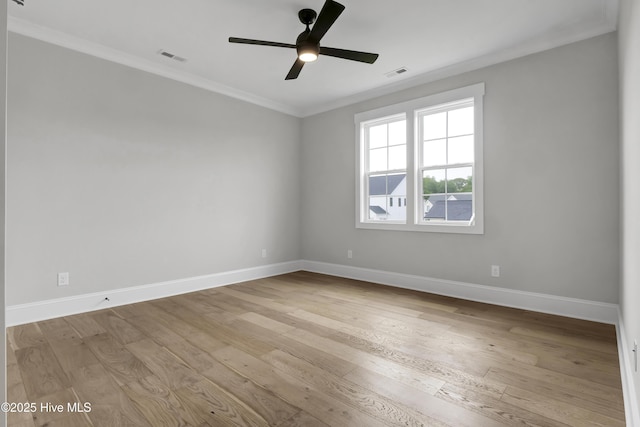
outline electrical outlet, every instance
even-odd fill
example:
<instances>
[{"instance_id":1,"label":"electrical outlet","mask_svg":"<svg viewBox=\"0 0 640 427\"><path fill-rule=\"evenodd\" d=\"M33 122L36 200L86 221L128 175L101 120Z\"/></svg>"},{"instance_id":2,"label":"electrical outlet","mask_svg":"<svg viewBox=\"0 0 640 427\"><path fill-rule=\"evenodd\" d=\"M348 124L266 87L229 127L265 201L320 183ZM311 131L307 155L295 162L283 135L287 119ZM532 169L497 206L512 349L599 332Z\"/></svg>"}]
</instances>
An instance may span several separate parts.
<instances>
[{"instance_id":1,"label":"electrical outlet","mask_svg":"<svg viewBox=\"0 0 640 427\"><path fill-rule=\"evenodd\" d=\"M492 265L491 268L491 276L494 277L500 277L500 266L498 265Z\"/></svg>"},{"instance_id":2,"label":"electrical outlet","mask_svg":"<svg viewBox=\"0 0 640 427\"><path fill-rule=\"evenodd\" d=\"M348 259L352 259L353 257L353 253L351 249L350 248L347 252L347 257Z\"/></svg>"},{"instance_id":3,"label":"electrical outlet","mask_svg":"<svg viewBox=\"0 0 640 427\"><path fill-rule=\"evenodd\" d=\"M60 286L68 286L69 284L69 273L67 272L60 272L62 273L58 273L57 280L57 285Z\"/></svg>"},{"instance_id":4,"label":"electrical outlet","mask_svg":"<svg viewBox=\"0 0 640 427\"><path fill-rule=\"evenodd\" d=\"M261 254L262 258L266 258L267 256L267 251L266 249L262 249Z\"/></svg>"}]
</instances>

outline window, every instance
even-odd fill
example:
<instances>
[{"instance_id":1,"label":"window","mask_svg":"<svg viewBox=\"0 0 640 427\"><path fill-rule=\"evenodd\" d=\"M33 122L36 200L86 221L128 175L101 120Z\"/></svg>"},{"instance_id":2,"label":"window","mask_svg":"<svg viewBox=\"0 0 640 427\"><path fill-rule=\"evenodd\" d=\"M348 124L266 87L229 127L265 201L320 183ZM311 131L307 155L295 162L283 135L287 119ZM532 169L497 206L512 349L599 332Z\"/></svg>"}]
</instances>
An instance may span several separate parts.
<instances>
[{"instance_id":1,"label":"window","mask_svg":"<svg viewBox=\"0 0 640 427\"><path fill-rule=\"evenodd\" d=\"M482 98L484 94L484 83L469 86L356 115L358 167L357 180L357 209L356 227L363 228L483 234Z\"/></svg>"},{"instance_id":2,"label":"window","mask_svg":"<svg viewBox=\"0 0 640 427\"><path fill-rule=\"evenodd\" d=\"M379 221L394 222L406 220L406 210L398 203L394 206L393 199L398 196L403 197L406 193L406 163L407 159L406 138L406 125L404 115L400 115L372 121L364 125L364 134L366 138L366 152L364 153L366 166L367 207L366 219L372 221Z\"/></svg>"}]
</instances>

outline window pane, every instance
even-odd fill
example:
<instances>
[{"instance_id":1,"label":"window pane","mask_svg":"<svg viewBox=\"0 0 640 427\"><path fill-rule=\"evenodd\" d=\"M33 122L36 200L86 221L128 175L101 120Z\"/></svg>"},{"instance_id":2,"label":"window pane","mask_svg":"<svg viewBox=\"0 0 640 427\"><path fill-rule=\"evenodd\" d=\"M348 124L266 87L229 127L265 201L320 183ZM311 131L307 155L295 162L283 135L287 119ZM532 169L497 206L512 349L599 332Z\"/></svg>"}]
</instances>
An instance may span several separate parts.
<instances>
[{"instance_id":1,"label":"window pane","mask_svg":"<svg viewBox=\"0 0 640 427\"><path fill-rule=\"evenodd\" d=\"M423 193L422 218L429 221L434 220L445 220L446 214L446 204L445 183L446 169L438 169L440 170L425 171L423 174Z\"/></svg>"},{"instance_id":2,"label":"window pane","mask_svg":"<svg viewBox=\"0 0 640 427\"><path fill-rule=\"evenodd\" d=\"M439 139L437 140L427 141L423 143L423 156L422 165L426 167L446 164L446 139Z\"/></svg>"},{"instance_id":3,"label":"window pane","mask_svg":"<svg viewBox=\"0 0 640 427\"><path fill-rule=\"evenodd\" d=\"M387 145L387 127L386 123L381 125L373 126L368 128L369 136L369 148L376 148L383 147Z\"/></svg>"},{"instance_id":4,"label":"window pane","mask_svg":"<svg viewBox=\"0 0 640 427\"><path fill-rule=\"evenodd\" d=\"M474 159L474 138L471 134L470 136L462 136L448 139L448 164L465 163L473 163Z\"/></svg>"},{"instance_id":5,"label":"window pane","mask_svg":"<svg viewBox=\"0 0 640 427\"><path fill-rule=\"evenodd\" d=\"M406 122L405 120L394 122L389 124L389 145L395 145L406 144Z\"/></svg>"},{"instance_id":6,"label":"window pane","mask_svg":"<svg viewBox=\"0 0 640 427\"><path fill-rule=\"evenodd\" d=\"M376 171L380 171L387 170L387 148L387 147L374 149L369 151L369 171L375 172Z\"/></svg>"},{"instance_id":7,"label":"window pane","mask_svg":"<svg viewBox=\"0 0 640 427\"><path fill-rule=\"evenodd\" d=\"M449 111L448 116L448 136L454 136L474 134L474 110L472 106L455 110Z\"/></svg>"},{"instance_id":8,"label":"window pane","mask_svg":"<svg viewBox=\"0 0 640 427\"><path fill-rule=\"evenodd\" d=\"M436 169L436 170L423 171L423 194L427 195L431 194L446 193L445 169Z\"/></svg>"},{"instance_id":9,"label":"window pane","mask_svg":"<svg viewBox=\"0 0 640 427\"><path fill-rule=\"evenodd\" d=\"M441 113L431 114L423 117L423 140L437 139L446 137L447 126L447 122L446 111Z\"/></svg>"},{"instance_id":10,"label":"window pane","mask_svg":"<svg viewBox=\"0 0 640 427\"><path fill-rule=\"evenodd\" d=\"M472 176L473 172L472 167L462 167L458 168L452 168L433 170L423 172L423 207L422 205L423 219L426 221L469 221L473 213L472 182Z\"/></svg>"},{"instance_id":11,"label":"window pane","mask_svg":"<svg viewBox=\"0 0 640 427\"><path fill-rule=\"evenodd\" d=\"M388 155L389 157L388 170L406 169L406 145L399 145L395 146L389 147Z\"/></svg>"},{"instance_id":12,"label":"window pane","mask_svg":"<svg viewBox=\"0 0 640 427\"><path fill-rule=\"evenodd\" d=\"M388 215L386 203L386 197L382 197L376 196L378 197L369 197L369 205L368 220L386 220Z\"/></svg>"},{"instance_id":13,"label":"window pane","mask_svg":"<svg viewBox=\"0 0 640 427\"><path fill-rule=\"evenodd\" d=\"M389 175L375 175L369 177L369 209L368 218L371 220L406 220L406 206L401 206L401 204L390 202L395 199L396 202L402 198L406 197L406 174L391 174Z\"/></svg>"},{"instance_id":14,"label":"window pane","mask_svg":"<svg viewBox=\"0 0 640 427\"><path fill-rule=\"evenodd\" d=\"M447 193L453 193L472 192L472 177L473 173L471 167L463 167L459 168L451 168L447 169Z\"/></svg>"}]
</instances>

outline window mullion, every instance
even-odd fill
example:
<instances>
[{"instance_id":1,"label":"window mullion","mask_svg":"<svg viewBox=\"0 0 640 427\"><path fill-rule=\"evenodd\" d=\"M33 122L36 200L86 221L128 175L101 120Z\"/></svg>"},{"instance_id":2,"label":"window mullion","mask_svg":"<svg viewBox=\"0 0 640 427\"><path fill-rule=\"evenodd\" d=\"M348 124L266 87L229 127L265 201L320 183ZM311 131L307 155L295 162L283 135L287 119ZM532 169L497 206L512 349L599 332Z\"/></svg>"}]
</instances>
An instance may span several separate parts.
<instances>
[{"instance_id":1,"label":"window mullion","mask_svg":"<svg viewBox=\"0 0 640 427\"><path fill-rule=\"evenodd\" d=\"M409 110L405 112L406 128L405 134L406 140L406 192L405 196L407 200L405 208L407 224L415 224L416 205L415 200L415 180L410 177L415 176L415 172L417 167L415 152L417 134L415 127L415 116L413 112Z\"/></svg>"}]
</instances>

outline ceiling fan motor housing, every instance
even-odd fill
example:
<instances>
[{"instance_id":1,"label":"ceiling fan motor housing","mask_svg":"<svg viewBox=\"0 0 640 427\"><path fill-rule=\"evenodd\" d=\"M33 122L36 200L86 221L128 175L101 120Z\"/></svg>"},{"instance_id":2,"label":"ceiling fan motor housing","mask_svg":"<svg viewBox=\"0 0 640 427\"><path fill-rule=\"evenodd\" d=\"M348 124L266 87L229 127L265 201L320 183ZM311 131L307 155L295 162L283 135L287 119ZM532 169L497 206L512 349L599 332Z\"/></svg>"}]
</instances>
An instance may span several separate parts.
<instances>
[{"instance_id":1,"label":"ceiling fan motor housing","mask_svg":"<svg viewBox=\"0 0 640 427\"><path fill-rule=\"evenodd\" d=\"M317 14L314 10L310 9L303 9L299 11L298 16L301 22L306 25L308 26L313 24L316 20Z\"/></svg>"}]
</instances>

